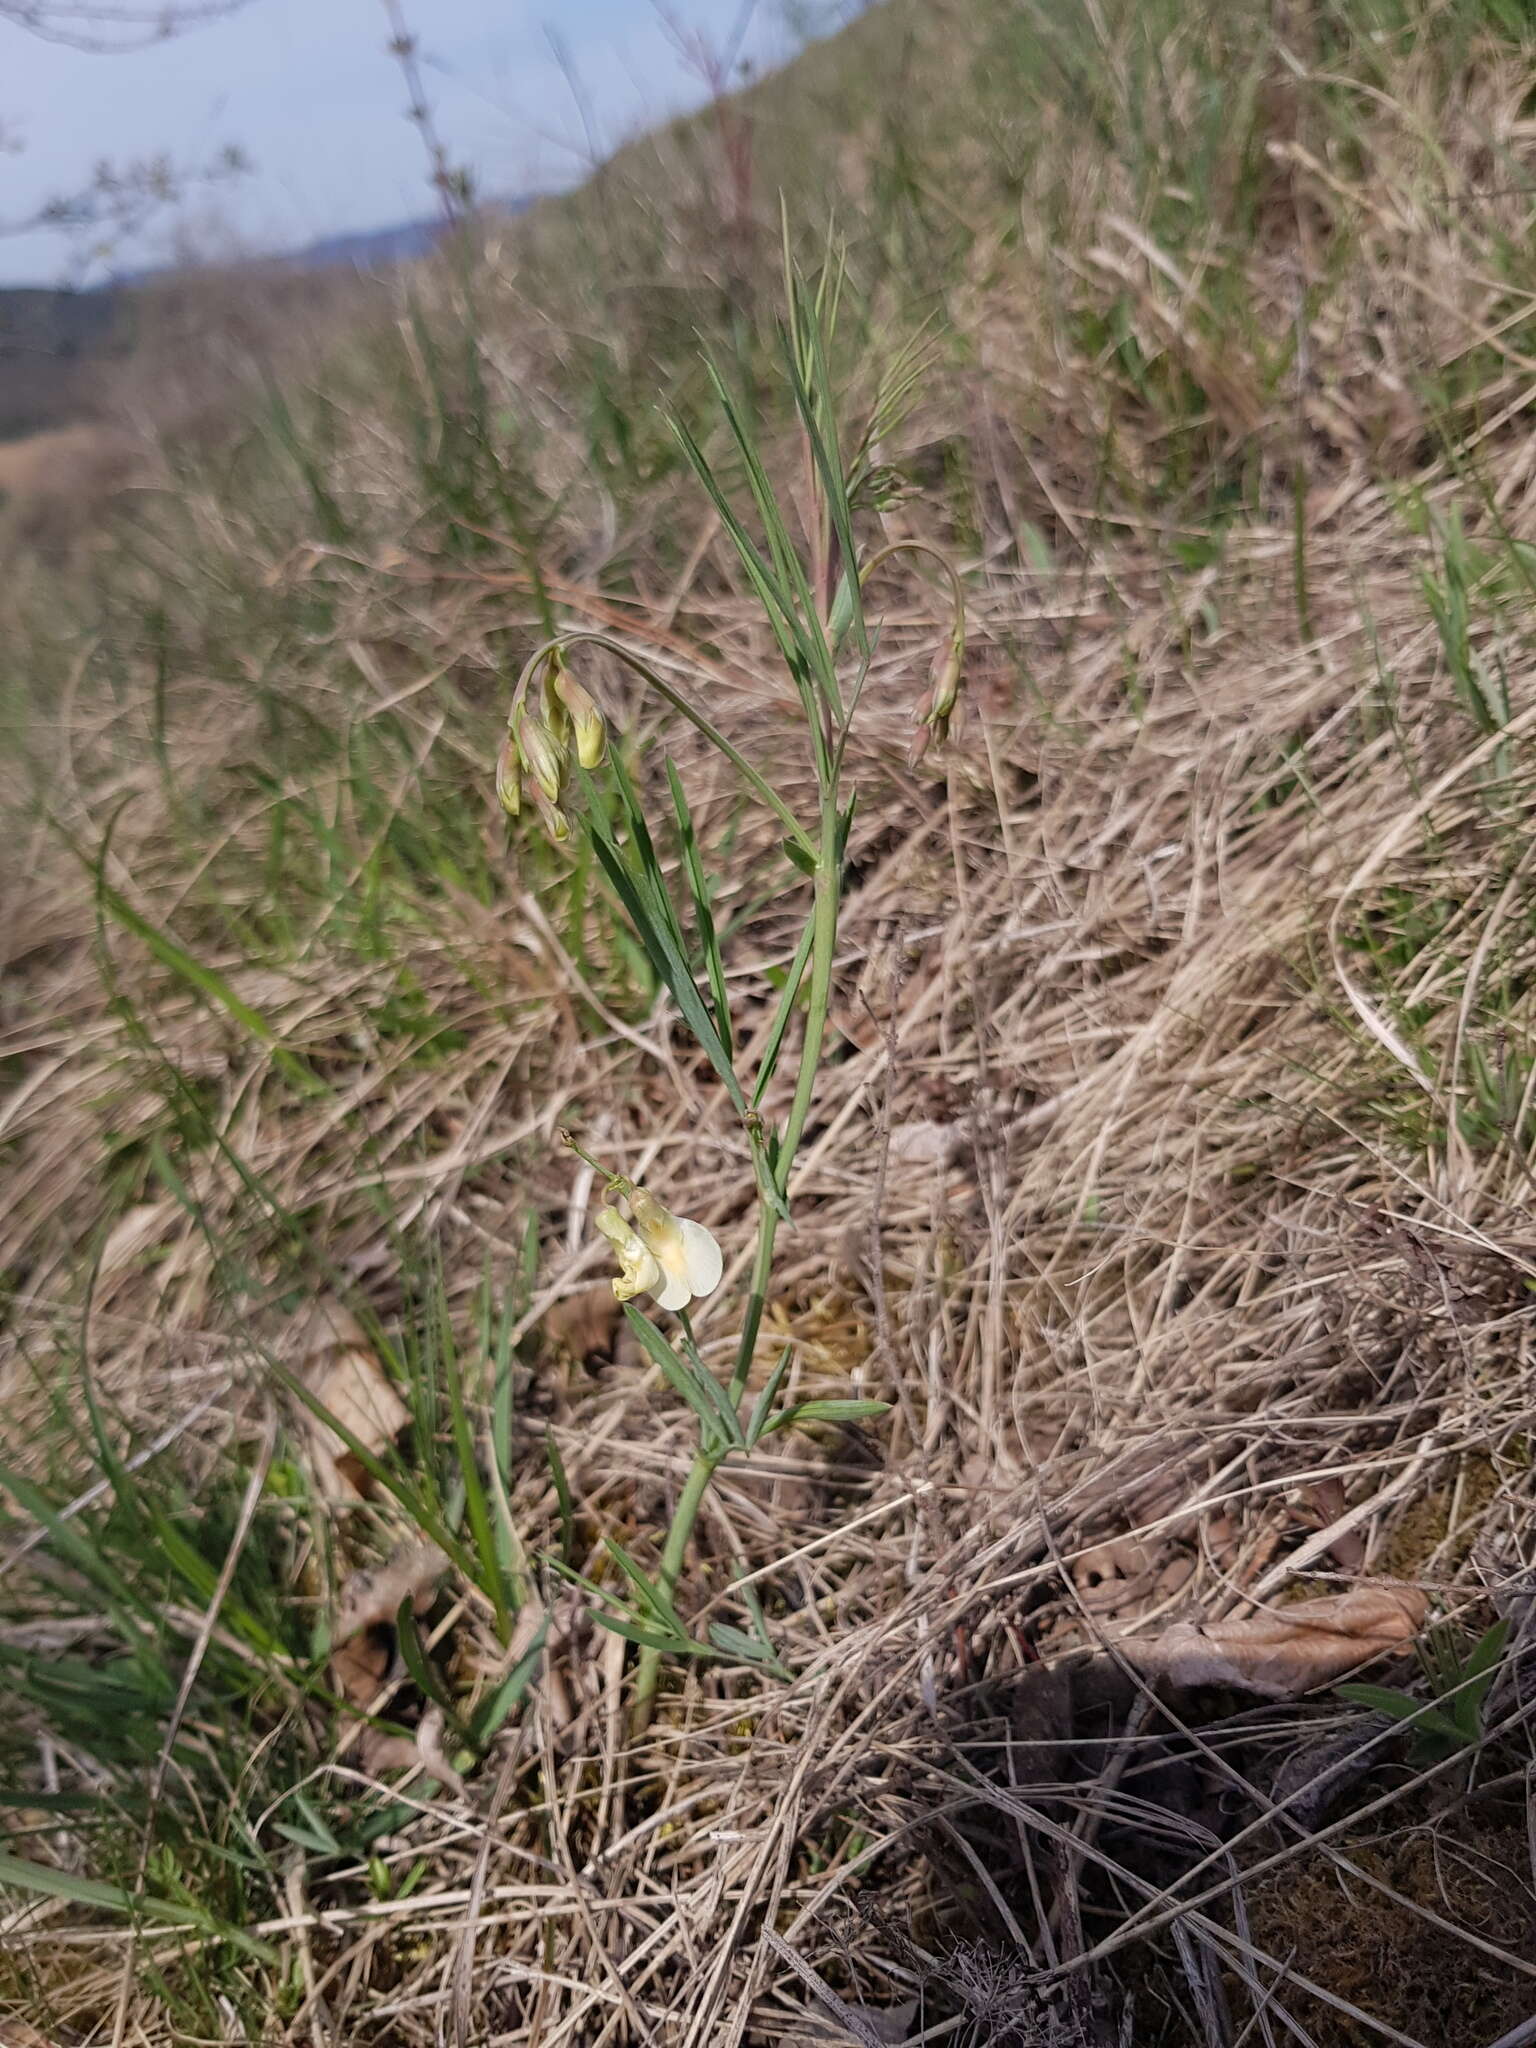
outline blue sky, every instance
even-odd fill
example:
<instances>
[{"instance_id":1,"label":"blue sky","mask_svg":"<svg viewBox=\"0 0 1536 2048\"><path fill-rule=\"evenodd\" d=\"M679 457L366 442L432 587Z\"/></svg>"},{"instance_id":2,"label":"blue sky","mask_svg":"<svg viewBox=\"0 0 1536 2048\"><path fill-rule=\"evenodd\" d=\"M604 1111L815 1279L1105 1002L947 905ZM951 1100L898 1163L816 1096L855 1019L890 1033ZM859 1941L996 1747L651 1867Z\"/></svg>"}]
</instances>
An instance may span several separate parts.
<instances>
[{"instance_id":1,"label":"blue sky","mask_svg":"<svg viewBox=\"0 0 1536 2048\"><path fill-rule=\"evenodd\" d=\"M47 197L83 186L99 159L121 162L165 152L180 163L208 162L226 144L239 145L254 165L251 176L188 199L182 229L208 253L293 247L321 235L430 213L420 141L402 115L405 83L387 51L388 23L383 0L248 0L234 15L148 48L106 55L62 48L0 21L0 224L28 217ZM702 95L664 28L656 0L404 0L404 11L421 44L428 91L451 156L472 166L483 191L503 193L559 186L581 175L585 147L581 115L550 41L551 28L570 58L604 151ZM56 232L0 235L0 281L57 283L66 278L79 251ZM744 48L759 65L781 58L791 45L781 0L757 0ZM663 0L674 21L727 41L743 0ZM173 227L165 218L116 257L125 267L162 258Z\"/></svg>"}]
</instances>

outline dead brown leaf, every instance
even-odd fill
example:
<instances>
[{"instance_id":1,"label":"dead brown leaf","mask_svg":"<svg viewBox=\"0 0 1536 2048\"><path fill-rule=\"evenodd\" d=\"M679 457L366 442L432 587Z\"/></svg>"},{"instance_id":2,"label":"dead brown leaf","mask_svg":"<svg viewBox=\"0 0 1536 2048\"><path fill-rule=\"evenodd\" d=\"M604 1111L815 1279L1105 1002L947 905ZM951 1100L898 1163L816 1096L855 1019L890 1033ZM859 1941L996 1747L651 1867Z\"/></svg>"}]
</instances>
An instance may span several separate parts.
<instances>
[{"instance_id":1,"label":"dead brown leaf","mask_svg":"<svg viewBox=\"0 0 1536 2048\"><path fill-rule=\"evenodd\" d=\"M1079 1602L1087 1612L1098 1615L1132 1612L1146 1604L1166 1554L1135 1537L1120 1537L1096 1546L1080 1555L1074 1565L1073 1576Z\"/></svg>"},{"instance_id":2,"label":"dead brown leaf","mask_svg":"<svg viewBox=\"0 0 1536 2048\"><path fill-rule=\"evenodd\" d=\"M347 1433L375 1457L386 1452L411 1419L408 1408L388 1375L357 1318L341 1304L323 1296L294 1330L291 1341L299 1377L311 1394ZM329 1501L354 1501L367 1497L371 1486L365 1468L344 1437L306 1406L299 1419L317 1491Z\"/></svg>"},{"instance_id":3,"label":"dead brown leaf","mask_svg":"<svg viewBox=\"0 0 1536 2048\"><path fill-rule=\"evenodd\" d=\"M1143 1676L1180 1686L1223 1685L1279 1698L1290 1697L1334 1681L1373 1658L1400 1649L1421 1627L1428 1607L1424 1593L1406 1584L1375 1584L1234 1620L1178 1622L1148 1641L1124 1640L1120 1650Z\"/></svg>"},{"instance_id":4,"label":"dead brown leaf","mask_svg":"<svg viewBox=\"0 0 1536 2048\"><path fill-rule=\"evenodd\" d=\"M601 1280L553 1304L542 1319L542 1329L547 1342L581 1364L612 1354L621 1311L609 1282Z\"/></svg>"},{"instance_id":5,"label":"dead brown leaf","mask_svg":"<svg viewBox=\"0 0 1536 2048\"><path fill-rule=\"evenodd\" d=\"M381 1566L353 1571L340 1588L334 1629L331 1672L338 1694L351 1706L365 1711L394 1673L397 1650L395 1632L400 1607L409 1598L414 1613L420 1614L429 1606L448 1561L435 1544L414 1541L400 1545Z\"/></svg>"}]
</instances>

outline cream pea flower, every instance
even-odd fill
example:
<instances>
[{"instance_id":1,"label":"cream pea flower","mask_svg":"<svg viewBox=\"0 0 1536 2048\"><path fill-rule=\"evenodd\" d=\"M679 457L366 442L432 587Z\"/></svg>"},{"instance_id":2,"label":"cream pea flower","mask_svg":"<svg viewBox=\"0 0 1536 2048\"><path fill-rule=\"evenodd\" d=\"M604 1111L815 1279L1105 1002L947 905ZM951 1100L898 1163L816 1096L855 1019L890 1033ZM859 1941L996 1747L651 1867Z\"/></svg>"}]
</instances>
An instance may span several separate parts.
<instances>
[{"instance_id":1,"label":"cream pea flower","mask_svg":"<svg viewBox=\"0 0 1536 2048\"><path fill-rule=\"evenodd\" d=\"M595 1214L594 1225L613 1247L621 1272L612 1284L616 1299L625 1303L641 1293L650 1294L661 1308L673 1311L685 1310L693 1300L712 1294L722 1279L723 1257L713 1234L699 1222L673 1215L646 1189L607 1169L585 1149L569 1129L561 1129L560 1142L605 1178L607 1202ZM622 1199L630 1212L628 1219L614 1203Z\"/></svg>"},{"instance_id":2,"label":"cream pea flower","mask_svg":"<svg viewBox=\"0 0 1536 2048\"><path fill-rule=\"evenodd\" d=\"M613 1206L605 1206L598 1211L594 1219L596 1229L610 1241L621 1268L620 1274L612 1283L615 1298L623 1303L642 1292L660 1296L665 1283L661 1267L636 1231Z\"/></svg>"},{"instance_id":3,"label":"cream pea flower","mask_svg":"<svg viewBox=\"0 0 1536 2048\"><path fill-rule=\"evenodd\" d=\"M720 1247L708 1229L693 1220L676 1218L643 1187L635 1186L628 1195L635 1229L643 1246L658 1267L664 1283L660 1289L649 1288L660 1306L673 1311L686 1308L692 1300L713 1293L722 1278L723 1260Z\"/></svg>"}]
</instances>

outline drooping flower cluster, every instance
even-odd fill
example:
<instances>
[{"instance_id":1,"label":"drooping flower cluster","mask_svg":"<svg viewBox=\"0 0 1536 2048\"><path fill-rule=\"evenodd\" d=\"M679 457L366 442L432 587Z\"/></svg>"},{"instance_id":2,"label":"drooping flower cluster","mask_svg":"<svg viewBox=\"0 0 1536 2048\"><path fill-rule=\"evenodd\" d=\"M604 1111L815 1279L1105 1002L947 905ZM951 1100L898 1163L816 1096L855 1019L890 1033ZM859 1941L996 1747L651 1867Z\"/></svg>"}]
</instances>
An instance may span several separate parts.
<instances>
[{"instance_id":1,"label":"drooping flower cluster","mask_svg":"<svg viewBox=\"0 0 1536 2048\"><path fill-rule=\"evenodd\" d=\"M524 692L519 691L510 714L507 735L497 759L496 792L503 809L514 818L520 813L525 784L552 839L562 842L569 835L569 821L562 803L569 779L572 755L584 770L597 768L607 746L604 719L589 692L569 673L557 649L544 664L543 712L530 708Z\"/></svg>"},{"instance_id":2,"label":"drooping flower cluster","mask_svg":"<svg viewBox=\"0 0 1536 2048\"><path fill-rule=\"evenodd\" d=\"M935 656L929 686L914 715L915 728L909 752L909 761L915 766L932 744L942 746L948 735L950 721L955 711L964 669L966 638L963 614L957 619L950 636Z\"/></svg>"}]
</instances>

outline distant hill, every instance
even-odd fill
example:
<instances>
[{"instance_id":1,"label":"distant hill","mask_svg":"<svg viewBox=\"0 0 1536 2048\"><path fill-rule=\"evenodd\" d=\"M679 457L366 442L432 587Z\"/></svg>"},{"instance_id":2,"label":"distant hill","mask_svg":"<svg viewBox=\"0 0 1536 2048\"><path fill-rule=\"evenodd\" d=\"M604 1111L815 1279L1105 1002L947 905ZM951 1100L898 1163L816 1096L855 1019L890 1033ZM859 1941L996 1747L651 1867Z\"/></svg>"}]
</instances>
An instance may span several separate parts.
<instances>
[{"instance_id":1,"label":"distant hill","mask_svg":"<svg viewBox=\"0 0 1536 2048\"><path fill-rule=\"evenodd\" d=\"M26 287L0 289L0 440L13 438L71 416L79 409L82 372L111 349L117 338L121 309L116 294Z\"/></svg>"},{"instance_id":2,"label":"distant hill","mask_svg":"<svg viewBox=\"0 0 1536 2048\"><path fill-rule=\"evenodd\" d=\"M323 269L346 265L368 269L414 260L428 254L441 239L445 225L439 215L366 230L324 237L276 259L288 268ZM519 214L533 202L529 195L496 202L491 211Z\"/></svg>"},{"instance_id":3,"label":"distant hill","mask_svg":"<svg viewBox=\"0 0 1536 2048\"><path fill-rule=\"evenodd\" d=\"M308 271L350 267L369 271L424 257L440 242L446 229L442 216L435 215L322 237L292 250L267 254L219 267L232 269L255 268ZM525 194L484 201L481 213L515 215L525 211L539 195ZM169 275L165 266L118 276L104 290L139 284Z\"/></svg>"},{"instance_id":4,"label":"distant hill","mask_svg":"<svg viewBox=\"0 0 1536 2048\"><path fill-rule=\"evenodd\" d=\"M0 287L0 441L13 439L77 417L89 410L91 373L104 359L132 348L143 324L136 316L143 291L174 285L179 273L165 267L121 275L100 286L82 290L26 286ZM299 248L217 268L230 276L277 273L291 278L335 272L380 272L429 254L445 233L442 218L434 216L323 237ZM521 195L486 203L486 212L522 213L537 195Z\"/></svg>"}]
</instances>

